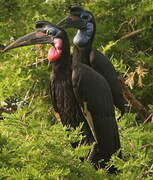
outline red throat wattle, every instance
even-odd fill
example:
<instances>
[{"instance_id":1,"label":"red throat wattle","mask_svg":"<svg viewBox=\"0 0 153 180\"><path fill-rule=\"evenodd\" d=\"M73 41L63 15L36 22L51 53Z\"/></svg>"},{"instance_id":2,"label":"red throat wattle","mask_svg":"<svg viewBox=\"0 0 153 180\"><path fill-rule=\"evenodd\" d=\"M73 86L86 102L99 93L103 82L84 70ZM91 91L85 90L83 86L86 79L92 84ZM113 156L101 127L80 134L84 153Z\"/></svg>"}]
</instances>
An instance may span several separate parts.
<instances>
[{"instance_id":1,"label":"red throat wattle","mask_svg":"<svg viewBox=\"0 0 153 180\"><path fill-rule=\"evenodd\" d=\"M54 62L60 58L62 53L62 49L63 41L62 40L58 38L54 38L53 42L54 46L49 49L48 56L48 60L52 62Z\"/></svg>"}]
</instances>

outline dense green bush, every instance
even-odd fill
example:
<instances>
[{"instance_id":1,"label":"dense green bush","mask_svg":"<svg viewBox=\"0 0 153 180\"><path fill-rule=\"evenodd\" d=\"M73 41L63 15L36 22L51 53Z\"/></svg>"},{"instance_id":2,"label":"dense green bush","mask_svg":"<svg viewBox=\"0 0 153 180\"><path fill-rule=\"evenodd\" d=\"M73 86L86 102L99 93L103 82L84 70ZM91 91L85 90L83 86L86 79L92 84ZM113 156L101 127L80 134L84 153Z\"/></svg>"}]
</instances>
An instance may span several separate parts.
<instances>
[{"instance_id":1,"label":"dense green bush","mask_svg":"<svg viewBox=\"0 0 153 180\"><path fill-rule=\"evenodd\" d=\"M123 156L123 160L118 159L114 154L108 167L113 164L120 169L119 175L109 175L106 169L95 171L91 164L85 161L81 162L79 156L86 156L90 147L82 146L74 150L69 144L78 138L79 141L82 137L78 136L79 130L74 131L67 136L68 132L55 120L49 94L49 78L52 66L48 63L44 63L38 66L29 67L33 62L46 58L48 46L41 47L33 46L13 50L6 53L0 53L0 106L3 106L3 102L10 97L18 98L17 110L14 114L3 113L3 120L0 121L0 179L14 180L45 179L75 179L89 179L93 180L110 179L140 180L142 179L151 180L153 175L153 143L152 124L144 125L136 121L137 112L127 107L127 113L118 124L121 138ZM148 72L142 79L143 86L139 87L137 83L139 78L137 73L134 78L134 85L132 91L141 102L148 108L152 109L153 88L153 40L152 36L153 12L153 4L152 0L123 0L119 1L109 0L83 0L79 2L87 9L91 10L95 16L97 24L97 31L94 43L94 46L105 53L111 60L118 71L128 77L131 72L135 72L136 68L140 66ZM34 30L35 21L44 19L56 23L60 20L65 17L67 9L69 5L79 3L74 0L64 1L60 0L56 1L52 0L10 0L8 1L0 0L0 43L7 44L14 38L15 39ZM142 28L145 28L139 33L124 39L120 40L124 36ZM68 33L71 40L74 34L74 30L69 30Z\"/></svg>"}]
</instances>

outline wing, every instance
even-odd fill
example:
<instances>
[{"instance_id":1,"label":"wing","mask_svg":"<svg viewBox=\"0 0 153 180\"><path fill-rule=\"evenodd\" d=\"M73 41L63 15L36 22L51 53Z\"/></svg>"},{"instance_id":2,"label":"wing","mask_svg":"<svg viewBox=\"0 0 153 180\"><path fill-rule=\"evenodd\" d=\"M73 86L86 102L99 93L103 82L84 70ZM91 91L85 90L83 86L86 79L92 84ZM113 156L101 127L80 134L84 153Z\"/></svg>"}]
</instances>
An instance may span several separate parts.
<instances>
[{"instance_id":1,"label":"wing","mask_svg":"<svg viewBox=\"0 0 153 180\"><path fill-rule=\"evenodd\" d=\"M108 58L98 51L94 49L93 49L90 54L90 63L92 68L103 76L107 81L111 89L114 102L115 106L121 111L121 115L123 115L125 113L125 109L124 107L125 101L123 97L123 94L120 82L119 82L117 73Z\"/></svg>"},{"instance_id":2,"label":"wing","mask_svg":"<svg viewBox=\"0 0 153 180\"><path fill-rule=\"evenodd\" d=\"M50 92L52 104L55 111L56 112L58 112L57 104L56 100L55 91L55 86L54 79L52 76L52 79L50 81Z\"/></svg>"},{"instance_id":3,"label":"wing","mask_svg":"<svg viewBox=\"0 0 153 180\"><path fill-rule=\"evenodd\" d=\"M54 76L53 74L52 74L50 82L50 91L52 104L55 112L54 113L54 117L55 115L56 119L61 121L64 127L66 125L75 128L79 126L81 122L82 123L83 123L82 129L81 129L83 137L84 136L85 136L82 140L81 144L88 144L88 145L94 142L94 139L90 129L87 122L86 121L75 98L73 91L72 85L70 81L69 80L64 82L63 84L61 80L60 83ZM74 147L78 146L78 142L74 143L72 143L73 148Z\"/></svg>"},{"instance_id":4,"label":"wing","mask_svg":"<svg viewBox=\"0 0 153 180\"><path fill-rule=\"evenodd\" d=\"M98 152L98 156L96 161L103 159L104 159L106 163L110 158L112 154L119 150L120 146L120 142L119 138L118 129L115 118L112 98L111 91L107 82L101 75L88 66L83 64L76 66L73 70L72 77L72 81L75 95L81 107L83 113L87 120L94 137L96 142L97 142L99 150L95 150Z\"/></svg>"}]
</instances>

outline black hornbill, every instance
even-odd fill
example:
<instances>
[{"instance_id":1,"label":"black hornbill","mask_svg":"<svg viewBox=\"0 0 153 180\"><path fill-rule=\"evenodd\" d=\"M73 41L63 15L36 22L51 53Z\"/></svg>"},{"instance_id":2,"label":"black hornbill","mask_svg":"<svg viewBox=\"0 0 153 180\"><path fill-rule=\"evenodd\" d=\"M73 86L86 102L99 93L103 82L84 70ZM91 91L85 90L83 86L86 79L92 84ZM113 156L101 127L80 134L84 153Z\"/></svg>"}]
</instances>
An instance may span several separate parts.
<instances>
[{"instance_id":1,"label":"black hornbill","mask_svg":"<svg viewBox=\"0 0 153 180\"><path fill-rule=\"evenodd\" d=\"M59 26L63 28L77 28L78 30L73 40L74 45L73 57L76 58L82 58L82 62L90 66L96 71L102 75L107 81L111 89L115 106L121 111L121 116L124 114L125 110L124 106L125 102L123 96L121 85L118 79L118 77L117 73L115 69L107 57L103 54L97 50L92 48L92 43L95 35L96 27L95 21L94 17L92 13L83 9L82 7L78 6L74 6L70 7L70 16L61 21L58 25ZM37 22L40 23L41 25L41 22Z\"/></svg>"},{"instance_id":2,"label":"black hornbill","mask_svg":"<svg viewBox=\"0 0 153 180\"><path fill-rule=\"evenodd\" d=\"M48 53L48 57L49 61L54 62L52 65L52 71L53 71L50 78L50 92L52 104L55 112L58 113L62 124L64 126L70 127L76 129L80 124L81 123L83 124L81 130L84 137L81 143L82 144L87 144L89 145L94 142L94 139L92 133L84 116L83 115L81 110L78 104L74 94L72 85L71 74L72 72L70 68L71 64L72 61L70 56L69 55L69 44L63 41L54 39L54 47L50 49ZM23 46L38 44L51 44L52 38L46 34L48 29L53 26L54 28L55 26L51 23L47 21L43 21L43 27L39 28L39 24L36 24L36 32L33 32L20 38L6 47L4 50L5 51ZM72 147L74 147L78 146L78 142L74 142L76 143L72 143ZM56 28L55 29L55 34L56 32ZM60 49L64 47L64 49ZM58 59L58 61L55 60Z\"/></svg>"},{"instance_id":3,"label":"black hornbill","mask_svg":"<svg viewBox=\"0 0 153 180\"><path fill-rule=\"evenodd\" d=\"M48 54L48 58L53 64L53 70L52 89L51 89L53 100L54 107L56 111L60 114L62 123L67 125L71 124L77 127L78 123L78 120L72 112L76 112L81 114L80 111L82 112L88 123L96 143L95 144L88 157L89 160L94 163L99 167L104 167L111 157L113 153L117 152L120 148L120 143L117 125L114 112L113 101L111 91L109 86L107 82L104 77L88 66L82 63L82 59L74 58L71 60L69 43L67 35L65 31L57 26L50 23L46 21L44 21L42 26L35 32L29 34L21 38L12 44L8 46L5 50L11 49L16 47L34 44L46 44L48 43L54 45L50 49ZM103 160L100 164L98 161L103 159Z\"/></svg>"}]
</instances>

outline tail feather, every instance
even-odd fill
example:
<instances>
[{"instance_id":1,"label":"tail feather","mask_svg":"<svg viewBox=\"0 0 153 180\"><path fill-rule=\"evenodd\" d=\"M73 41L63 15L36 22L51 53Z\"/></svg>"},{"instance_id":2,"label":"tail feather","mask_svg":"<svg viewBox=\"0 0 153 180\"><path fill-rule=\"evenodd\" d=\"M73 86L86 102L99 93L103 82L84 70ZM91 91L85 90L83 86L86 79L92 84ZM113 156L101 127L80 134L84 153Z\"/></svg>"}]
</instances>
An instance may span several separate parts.
<instances>
[{"instance_id":1,"label":"tail feather","mask_svg":"<svg viewBox=\"0 0 153 180\"><path fill-rule=\"evenodd\" d=\"M111 117L99 118L97 117L93 119L97 120L96 121L96 123L94 122L98 142L99 143L94 145L89 154L88 158L91 162L95 164L95 166L99 168L103 168L105 167L107 162L110 160L112 155L117 152L120 148L120 142L118 130L117 124L115 118L116 117ZM111 167L111 171L116 168ZM121 153L119 153L119 157L121 158Z\"/></svg>"}]
</instances>

